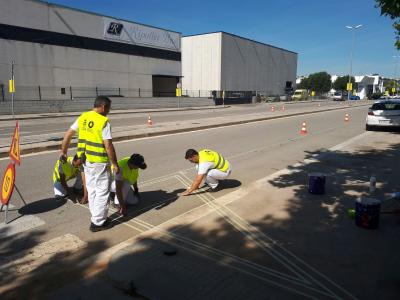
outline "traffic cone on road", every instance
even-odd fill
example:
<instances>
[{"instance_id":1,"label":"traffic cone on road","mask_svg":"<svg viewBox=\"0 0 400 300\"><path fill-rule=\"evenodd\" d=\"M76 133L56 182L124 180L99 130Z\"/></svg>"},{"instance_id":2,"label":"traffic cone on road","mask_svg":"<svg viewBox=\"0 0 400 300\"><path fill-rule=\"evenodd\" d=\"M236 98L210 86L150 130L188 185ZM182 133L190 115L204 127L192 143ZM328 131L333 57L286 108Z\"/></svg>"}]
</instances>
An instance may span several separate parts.
<instances>
[{"instance_id":1,"label":"traffic cone on road","mask_svg":"<svg viewBox=\"0 0 400 300\"><path fill-rule=\"evenodd\" d=\"M300 134L307 134L307 127L306 122L303 122L301 127Z\"/></svg>"},{"instance_id":2,"label":"traffic cone on road","mask_svg":"<svg viewBox=\"0 0 400 300\"><path fill-rule=\"evenodd\" d=\"M281 111L285 111L285 106L283 105L282 104Z\"/></svg>"},{"instance_id":3,"label":"traffic cone on road","mask_svg":"<svg viewBox=\"0 0 400 300\"><path fill-rule=\"evenodd\" d=\"M148 117L147 124L148 126L152 126L153 124L150 114Z\"/></svg>"},{"instance_id":4,"label":"traffic cone on road","mask_svg":"<svg viewBox=\"0 0 400 300\"><path fill-rule=\"evenodd\" d=\"M346 122L349 122L350 118L349 119L349 114L348 115L346 112L345 117L344 121Z\"/></svg>"},{"instance_id":5,"label":"traffic cone on road","mask_svg":"<svg viewBox=\"0 0 400 300\"><path fill-rule=\"evenodd\" d=\"M275 111L275 107L273 105L271 108L271 112L274 112Z\"/></svg>"}]
</instances>

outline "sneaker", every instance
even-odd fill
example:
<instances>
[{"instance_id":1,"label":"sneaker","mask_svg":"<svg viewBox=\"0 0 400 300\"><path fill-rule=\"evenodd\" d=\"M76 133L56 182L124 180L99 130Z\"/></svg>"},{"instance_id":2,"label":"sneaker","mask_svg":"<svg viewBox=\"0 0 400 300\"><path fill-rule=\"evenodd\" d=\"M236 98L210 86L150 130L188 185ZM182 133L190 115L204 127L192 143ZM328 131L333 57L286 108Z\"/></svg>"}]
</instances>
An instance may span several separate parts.
<instances>
[{"instance_id":1,"label":"sneaker","mask_svg":"<svg viewBox=\"0 0 400 300\"><path fill-rule=\"evenodd\" d=\"M216 186L218 187L212 188L211 187L206 191L212 193L217 192L221 190L220 186Z\"/></svg>"},{"instance_id":2,"label":"sneaker","mask_svg":"<svg viewBox=\"0 0 400 300\"><path fill-rule=\"evenodd\" d=\"M96 232L104 230L109 229L112 227L112 224L109 218L107 218L103 225L96 225L92 223L91 222L90 228L89 228L91 232Z\"/></svg>"}]
</instances>

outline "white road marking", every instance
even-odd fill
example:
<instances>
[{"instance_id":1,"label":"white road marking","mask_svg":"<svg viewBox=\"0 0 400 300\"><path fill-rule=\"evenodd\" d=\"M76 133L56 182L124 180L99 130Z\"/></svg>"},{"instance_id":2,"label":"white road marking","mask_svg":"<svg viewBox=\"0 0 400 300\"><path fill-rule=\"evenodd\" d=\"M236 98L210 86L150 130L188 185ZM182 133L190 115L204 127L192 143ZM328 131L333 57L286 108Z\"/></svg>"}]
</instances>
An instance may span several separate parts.
<instances>
[{"instance_id":1,"label":"white road marking","mask_svg":"<svg viewBox=\"0 0 400 300\"><path fill-rule=\"evenodd\" d=\"M3 221L0 225L0 238L2 238L9 237L22 232L27 231L45 224L43 220L38 217L31 215L25 215L18 218L7 224L3 224L5 223Z\"/></svg>"}]
</instances>

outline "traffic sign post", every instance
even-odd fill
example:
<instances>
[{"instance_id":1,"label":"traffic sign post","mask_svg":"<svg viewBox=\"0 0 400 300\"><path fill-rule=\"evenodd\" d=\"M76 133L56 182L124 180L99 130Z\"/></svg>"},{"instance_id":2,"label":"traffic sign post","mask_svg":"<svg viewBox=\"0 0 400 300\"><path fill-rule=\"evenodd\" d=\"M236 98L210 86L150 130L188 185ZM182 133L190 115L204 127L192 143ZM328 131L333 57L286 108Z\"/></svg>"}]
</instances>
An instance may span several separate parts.
<instances>
[{"instance_id":1,"label":"traffic sign post","mask_svg":"<svg viewBox=\"0 0 400 300\"><path fill-rule=\"evenodd\" d=\"M20 155L19 135L19 124L17 120L12 140L9 152L9 156L13 161L19 165L20 165L21 160Z\"/></svg>"},{"instance_id":2,"label":"traffic sign post","mask_svg":"<svg viewBox=\"0 0 400 300\"><path fill-rule=\"evenodd\" d=\"M16 185L15 183L16 173L15 165L14 163L10 163L5 170L1 184L1 190L0 194L1 206L0 211L3 211L4 206L6 208L4 209L5 215L4 223L7 224L7 216L9 211L13 211L18 210L18 208L10 209L12 210L9 209L9 205L11 198L13 194L14 189L14 187L24 204L25 205L27 205Z\"/></svg>"}]
</instances>

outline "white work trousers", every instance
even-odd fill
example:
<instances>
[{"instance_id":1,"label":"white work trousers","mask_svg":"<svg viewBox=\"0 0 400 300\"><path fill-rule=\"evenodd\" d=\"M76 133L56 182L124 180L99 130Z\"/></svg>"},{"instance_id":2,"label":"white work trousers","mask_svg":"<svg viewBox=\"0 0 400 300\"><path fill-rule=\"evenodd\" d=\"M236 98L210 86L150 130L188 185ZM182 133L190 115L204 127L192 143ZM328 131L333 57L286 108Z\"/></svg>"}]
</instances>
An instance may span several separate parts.
<instances>
[{"instance_id":1,"label":"white work trousers","mask_svg":"<svg viewBox=\"0 0 400 300\"><path fill-rule=\"evenodd\" d=\"M59 197L65 197L67 193L64 188L59 181L56 181L54 184L54 193L56 198ZM73 186L76 189L80 190L84 187L83 186L81 174L80 171L76 176L75 182Z\"/></svg>"},{"instance_id":2,"label":"white work trousers","mask_svg":"<svg viewBox=\"0 0 400 300\"><path fill-rule=\"evenodd\" d=\"M216 169L212 169L208 171L206 175L205 182L213 189L217 187L219 183L219 179L220 180L228 178L231 172L231 171L230 167L226 172L222 172L222 171Z\"/></svg>"},{"instance_id":3,"label":"white work trousers","mask_svg":"<svg viewBox=\"0 0 400 300\"><path fill-rule=\"evenodd\" d=\"M123 199L124 199L126 203L130 205L134 205L138 203L139 201L138 196L137 198L134 194L134 192L129 182L125 181L123 181L122 192ZM116 181L114 180L111 185L111 192L112 192L116 193ZM115 194L114 203L117 205L119 205L119 201L117 195L118 194Z\"/></svg>"},{"instance_id":4,"label":"white work trousers","mask_svg":"<svg viewBox=\"0 0 400 300\"><path fill-rule=\"evenodd\" d=\"M110 165L107 163L94 163L86 162L84 166L84 170L87 190L89 207L91 215L91 222L96 225L101 226L105 222L108 215L109 204L108 200L110 191L111 178L110 173Z\"/></svg>"}]
</instances>

